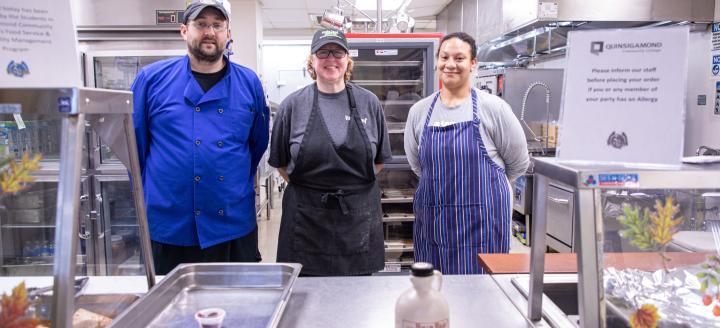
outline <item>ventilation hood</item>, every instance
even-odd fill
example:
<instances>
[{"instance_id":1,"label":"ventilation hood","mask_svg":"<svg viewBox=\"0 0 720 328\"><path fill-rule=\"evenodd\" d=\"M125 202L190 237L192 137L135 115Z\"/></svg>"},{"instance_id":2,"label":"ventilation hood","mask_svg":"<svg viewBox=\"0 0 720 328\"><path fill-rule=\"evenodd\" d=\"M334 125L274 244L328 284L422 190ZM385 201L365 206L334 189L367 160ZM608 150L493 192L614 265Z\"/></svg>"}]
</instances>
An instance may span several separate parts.
<instances>
[{"instance_id":1,"label":"ventilation hood","mask_svg":"<svg viewBox=\"0 0 720 328\"><path fill-rule=\"evenodd\" d=\"M479 40L478 59L481 67L524 66L531 60L541 60L545 58L564 54L568 31L576 30L619 28L647 28L652 27L691 24L694 30L700 29L704 30L713 19L714 13L714 0L609 0L599 1L577 0L556 0L552 1L532 0L504 0L499 4L500 8L487 8L502 14L503 19L499 36L488 40ZM498 25L493 26L479 26L479 31L498 30Z\"/></svg>"}]
</instances>

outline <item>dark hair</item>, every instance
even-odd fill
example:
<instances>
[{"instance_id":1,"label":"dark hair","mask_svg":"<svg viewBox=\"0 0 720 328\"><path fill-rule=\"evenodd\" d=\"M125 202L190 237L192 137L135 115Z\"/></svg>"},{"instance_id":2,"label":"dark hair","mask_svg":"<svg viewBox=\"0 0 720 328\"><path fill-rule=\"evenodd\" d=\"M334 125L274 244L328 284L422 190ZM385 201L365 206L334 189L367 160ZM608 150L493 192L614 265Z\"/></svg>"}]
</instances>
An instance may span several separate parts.
<instances>
[{"instance_id":1,"label":"dark hair","mask_svg":"<svg viewBox=\"0 0 720 328\"><path fill-rule=\"evenodd\" d=\"M456 32L445 35L441 40L436 54L437 58L441 47L444 42L450 39L456 38L466 43L470 46L471 50L471 57L470 55L471 60L475 59L477 54L477 48L476 43L473 37L468 34L464 32Z\"/></svg>"}]
</instances>

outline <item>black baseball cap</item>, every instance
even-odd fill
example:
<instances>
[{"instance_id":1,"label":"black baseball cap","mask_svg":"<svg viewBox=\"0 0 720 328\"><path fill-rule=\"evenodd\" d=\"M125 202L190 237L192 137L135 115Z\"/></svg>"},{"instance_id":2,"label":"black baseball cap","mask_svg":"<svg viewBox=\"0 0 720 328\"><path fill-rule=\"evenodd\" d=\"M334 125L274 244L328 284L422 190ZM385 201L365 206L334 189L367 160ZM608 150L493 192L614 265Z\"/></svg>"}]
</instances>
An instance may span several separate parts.
<instances>
[{"instance_id":1,"label":"black baseball cap","mask_svg":"<svg viewBox=\"0 0 720 328\"><path fill-rule=\"evenodd\" d=\"M342 47L345 51L349 51L349 49L346 38L343 32L341 31L330 29L321 29L315 32L311 45L311 53L315 53L323 46L330 43L334 43Z\"/></svg>"},{"instance_id":2,"label":"black baseball cap","mask_svg":"<svg viewBox=\"0 0 720 328\"><path fill-rule=\"evenodd\" d=\"M229 22L230 16L230 3L226 0L192 0L187 7L184 13L183 20L183 24L187 25L188 21L195 20L200 13L207 7L213 7L219 10L225 17Z\"/></svg>"}]
</instances>

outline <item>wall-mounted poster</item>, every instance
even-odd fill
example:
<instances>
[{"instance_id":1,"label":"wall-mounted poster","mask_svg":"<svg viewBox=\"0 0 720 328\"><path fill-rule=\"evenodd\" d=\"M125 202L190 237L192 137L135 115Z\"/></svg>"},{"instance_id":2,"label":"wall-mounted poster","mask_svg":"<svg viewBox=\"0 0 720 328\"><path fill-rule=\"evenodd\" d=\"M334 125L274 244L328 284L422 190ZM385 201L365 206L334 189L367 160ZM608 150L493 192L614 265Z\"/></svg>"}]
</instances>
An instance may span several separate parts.
<instances>
[{"instance_id":1,"label":"wall-mounted poster","mask_svg":"<svg viewBox=\"0 0 720 328\"><path fill-rule=\"evenodd\" d=\"M687 59L689 27L682 26L668 28L578 31L569 33L560 131L558 143L558 157L564 160L600 162L680 165L683 152L684 121L687 73Z\"/></svg>"},{"instance_id":2,"label":"wall-mounted poster","mask_svg":"<svg viewBox=\"0 0 720 328\"><path fill-rule=\"evenodd\" d=\"M0 88L56 87L81 87L81 78L80 61L77 49L76 33L73 24L70 2L66 0L26 0L22 1L12 0L0 0L0 66L2 70L0 74Z\"/></svg>"}]
</instances>

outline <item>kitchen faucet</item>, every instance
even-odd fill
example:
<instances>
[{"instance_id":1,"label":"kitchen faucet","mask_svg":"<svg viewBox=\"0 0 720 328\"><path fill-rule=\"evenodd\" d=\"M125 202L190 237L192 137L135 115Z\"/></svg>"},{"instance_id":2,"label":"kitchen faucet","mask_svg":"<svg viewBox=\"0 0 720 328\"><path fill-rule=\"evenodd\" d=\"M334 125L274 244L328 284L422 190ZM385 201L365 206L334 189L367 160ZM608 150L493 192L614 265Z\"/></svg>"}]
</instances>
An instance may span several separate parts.
<instances>
[{"instance_id":1,"label":"kitchen faucet","mask_svg":"<svg viewBox=\"0 0 720 328\"><path fill-rule=\"evenodd\" d=\"M532 89L537 86L541 86L546 89L545 93L546 115L546 124L547 134L548 135L544 136L545 142L545 147L540 149L543 156L545 152L549 147L549 132L550 128L549 124L550 118L550 102L551 92L549 86L543 82L537 81L530 84L524 93L521 108L520 118L520 122L529 130L532 135L534 141L542 142L542 139L537 136L529 126L524 119L525 112L527 99Z\"/></svg>"}]
</instances>

